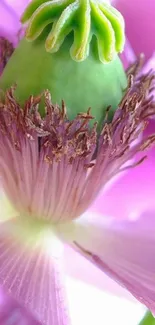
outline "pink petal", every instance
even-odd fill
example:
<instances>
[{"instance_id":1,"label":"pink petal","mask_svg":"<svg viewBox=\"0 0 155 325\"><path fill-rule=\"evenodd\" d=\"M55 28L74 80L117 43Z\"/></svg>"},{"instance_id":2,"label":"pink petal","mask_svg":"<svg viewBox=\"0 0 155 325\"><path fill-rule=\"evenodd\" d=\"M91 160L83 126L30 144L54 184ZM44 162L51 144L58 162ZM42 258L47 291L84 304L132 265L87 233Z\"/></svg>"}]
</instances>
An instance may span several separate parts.
<instances>
[{"instance_id":1,"label":"pink petal","mask_svg":"<svg viewBox=\"0 0 155 325\"><path fill-rule=\"evenodd\" d=\"M148 157L142 164L131 170L125 173L112 182L109 187L107 187L106 191L103 191L91 208L90 211L99 214L103 215L107 217L111 217L119 219L134 219L140 214L149 209L155 209L154 191L155 185L155 147L154 147L146 153ZM155 121L151 121L147 130L147 134L155 133Z\"/></svg>"},{"instance_id":2,"label":"pink petal","mask_svg":"<svg viewBox=\"0 0 155 325\"><path fill-rule=\"evenodd\" d=\"M18 14L17 14L15 9L14 8L10 6L11 5L4 0L1 0L0 5L0 36L6 37L7 38L11 41L16 41L17 35L18 32L21 26L19 20Z\"/></svg>"},{"instance_id":3,"label":"pink petal","mask_svg":"<svg viewBox=\"0 0 155 325\"><path fill-rule=\"evenodd\" d=\"M70 247L66 245L65 252L65 269L66 273L70 278L74 278L77 279L87 285L93 287L97 288L101 291L109 293L113 295L113 296L122 297L131 301L135 300L134 299L127 291L115 282L98 268L97 269L95 265L91 264L89 260L88 260Z\"/></svg>"},{"instance_id":4,"label":"pink petal","mask_svg":"<svg viewBox=\"0 0 155 325\"><path fill-rule=\"evenodd\" d=\"M151 57L146 63L143 69L143 72L144 74L149 72L151 70L155 72L155 50L153 54ZM155 99L155 86L154 88L154 93L153 91L154 101Z\"/></svg>"},{"instance_id":5,"label":"pink petal","mask_svg":"<svg viewBox=\"0 0 155 325\"><path fill-rule=\"evenodd\" d=\"M155 25L154 21L155 15L154 16L155 8L155 0L129 0L131 1L123 0L115 0L115 5L121 12L124 16L126 23L126 30L127 36L133 48L138 56L142 51L146 55L146 59L150 57L154 51L154 45Z\"/></svg>"},{"instance_id":6,"label":"pink petal","mask_svg":"<svg viewBox=\"0 0 155 325\"><path fill-rule=\"evenodd\" d=\"M155 177L155 148L153 147L147 154L148 158L140 165L133 169L128 171L122 175L121 175L111 183L107 190L102 192L93 205L90 210L91 211L109 216L120 219L136 218L137 215L148 209L155 209L154 191ZM147 73L151 70L155 70L155 54L144 64L143 73ZM145 132L145 136L151 134L155 132L155 121L150 121L148 127ZM154 95L155 97L155 90ZM142 185L145 184L145 186Z\"/></svg>"},{"instance_id":7,"label":"pink petal","mask_svg":"<svg viewBox=\"0 0 155 325\"><path fill-rule=\"evenodd\" d=\"M114 222L105 223L101 216L93 216L93 219L89 221L89 215L82 218L76 222L69 225L59 227L60 235L71 246L77 250L95 265L128 290L141 302L147 306L155 314L155 260L154 256L155 238L155 210L152 211L147 211L141 215L139 219L134 221Z\"/></svg>"},{"instance_id":8,"label":"pink petal","mask_svg":"<svg viewBox=\"0 0 155 325\"><path fill-rule=\"evenodd\" d=\"M0 304L0 324L3 325L9 325L7 324L14 325L41 325L41 323L37 321L23 308L14 300L9 297L1 290L0 293L1 293Z\"/></svg>"},{"instance_id":9,"label":"pink petal","mask_svg":"<svg viewBox=\"0 0 155 325\"><path fill-rule=\"evenodd\" d=\"M22 26L20 22L20 17L24 10L27 5L31 0L1 0L0 3L0 35L1 37L5 37L16 46L18 43L23 34L21 30Z\"/></svg>"},{"instance_id":10,"label":"pink petal","mask_svg":"<svg viewBox=\"0 0 155 325\"><path fill-rule=\"evenodd\" d=\"M62 250L59 241L54 236L52 232L45 226L33 224L25 219L25 222L20 220L6 223L1 226L0 245L0 283L8 294L24 307L43 325L69 325L69 321L66 308L64 289L62 285L62 271L60 262L60 258Z\"/></svg>"},{"instance_id":11,"label":"pink petal","mask_svg":"<svg viewBox=\"0 0 155 325\"><path fill-rule=\"evenodd\" d=\"M124 50L122 54L121 55L121 59L126 70L129 66L129 65L133 63L136 59L136 57L132 48L128 40L126 40L126 42Z\"/></svg>"},{"instance_id":12,"label":"pink petal","mask_svg":"<svg viewBox=\"0 0 155 325\"><path fill-rule=\"evenodd\" d=\"M150 70L154 70L155 72L155 52L154 52L150 59L146 62L145 67L144 65L143 73L146 73L150 71Z\"/></svg>"},{"instance_id":13,"label":"pink petal","mask_svg":"<svg viewBox=\"0 0 155 325\"><path fill-rule=\"evenodd\" d=\"M32 1L30 0L5 0L5 3L9 6L14 9L19 18L20 18L21 15L28 4L28 3Z\"/></svg>"},{"instance_id":14,"label":"pink petal","mask_svg":"<svg viewBox=\"0 0 155 325\"><path fill-rule=\"evenodd\" d=\"M155 210L154 190L155 188L155 148L154 148L147 152L148 159L139 166L131 170L129 170L124 174L115 179L107 189L102 192L88 212L89 217L96 214L106 219L113 218L117 220L124 219L135 219L146 210ZM80 256L76 256L74 265L72 262L75 253L70 249L66 249L67 271L70 275L80 278L81 280L108 291L111 291L112 293L130 298L129 294L115 283L115 284L98 270L93 267L95 266L88 265L88 261L84 261ZM155 128L155 121L152 120L147 130L147 134L154 132ZM151 69L148 65L147 69ZM89 267L89 274L87 271Z\"/></svg>"}]
</instances>

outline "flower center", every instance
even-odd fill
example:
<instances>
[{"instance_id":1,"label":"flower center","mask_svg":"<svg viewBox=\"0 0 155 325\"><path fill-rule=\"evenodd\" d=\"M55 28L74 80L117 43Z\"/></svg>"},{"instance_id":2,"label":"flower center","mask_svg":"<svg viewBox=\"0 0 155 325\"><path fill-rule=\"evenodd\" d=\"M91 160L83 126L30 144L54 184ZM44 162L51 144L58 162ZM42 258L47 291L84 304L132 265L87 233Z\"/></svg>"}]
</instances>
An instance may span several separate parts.
<instances>
[{"instance_id":1,"label":"flower center","mask_svg":"<svg viewBox=\"0 0 155 325\"><path fill-rule=\"evenodd\" d=\"M152 91L152 75L148 75L135 81L130 77L129 87L111 123L108 122L108 112L103 124L102 132L98 138L96 130L97 125L95 122L93 127L89 127L89 123L93 118L89 110L85 113L81 113L73 120L68 120L64 101L61 108L57 105L53 105L49 91L45 91L39 96L35 97L31 96L25 103L24 107L21 107L14 97L14 87L5 93L5 101L0 103L0 172L5 192L20 216L27 216L54 223L65 222L79 217L90 205L95 199L99 192L113 176L128 168L136 165L143 161L146 156L139 161L131 163L130 166L125 165L128 161L132 159L136 153L149 147L155 140L155 136L153 135L146 139L141 138L137 141L140 134L146 126L148 117L154 115L155 111L155 106L152 102L151 89ZM39 104L44 101L46 117L42 118L39 112Z\"/></svg>"}]
</instances>

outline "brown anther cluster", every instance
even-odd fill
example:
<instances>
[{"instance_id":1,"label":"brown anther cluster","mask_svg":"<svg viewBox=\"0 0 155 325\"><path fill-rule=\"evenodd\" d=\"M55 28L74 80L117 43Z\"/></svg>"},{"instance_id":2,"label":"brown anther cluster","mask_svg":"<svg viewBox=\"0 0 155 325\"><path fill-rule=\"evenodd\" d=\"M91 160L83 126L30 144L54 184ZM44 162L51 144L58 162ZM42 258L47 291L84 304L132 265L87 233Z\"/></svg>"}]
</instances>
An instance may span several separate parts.
<instances>
[{"instance_id":1,"label":"brown anther cluster","mask_svg":"<svg viewBox=\"0 0 155 325\"><path fill-rule=\"evenodd\" d=\"M12 54L14 50L13 44L3 37L0 37L0 74L1 74L4 68Z\"/></svg>"},{"instance_id":2,"label":"brown anther cluster","mask_svg":"<svg viewBox=\"0 0 155 325\"><path fill-rule=\"evenodd\" d=\"M85 159L93 154L96 146L97 134L96 129L97 125L95 122L93 128L89 128L89 120L93 118L90 114L90 109L85 113L78 114L78 116L72 121L68 121L66 114L66 108L63 101L61 109L58 105L53 105L51 101L51 96L49 91L44 91L42 95L35 97L31 96L25 104L23 108L18 104L14 96L15 87L13 87L7 91L5 97L5 103L0 103L0 131L7 136L15 148L20 151L22 150L22 143L21 139L25 137L32 141L38 140L38 148L39 152L48 152L44 158L47 163L52 163L53 159L59 162L64 154L71 164L76 158ZM39 111L39 104L42 98L44 96L45 108L45 117L41 118Z\"/></svg>"},{"instance_id":3,"label":"brown anther cluster","mask_svg":"<svg viewBox=\"0 0 155 325\"><path fill-rule=\"evenodd\" d=\"M89 121L94 118L91 116L90 107L86 113L79 113L75 119L71 121L68 120L65 104L62 101L62 107L52 104L51 97L49 91L45 91L37 97L31 96L22 108L16 100L14 94L15 88L13 87L6 92L4 103L0 103L0 131L7 136L15 148L20 151L22 150L22 142L25 136L30 141L38 140L38 153L44 153L44 159L47 163L52 164L53 159L58 162L65 156L70 164L77 159L84 159L86 168L94 166L94 161L92 164L92 159L96 149L96 163L104 165L107 156L109 162L120 158L127 161L128 151L131 157L131 151L136 151L134 146L134 150L130 148L146 127L148 118L155 114L155 104L152 100L151 92L152 90L152 83L153 77L151 73L136 80L131 74L129 78L128 88L125 95L120 104L115 114L111 123L108 122L108 107L106 118L104 122L103 128L98 141L97 132L97 125L95 122L93 127L89 127ZM136 146L136 150L143 150L150 146L155 140L154 134ZM39 103L44 96L45 110L45 116L43 119L39 112Z\"/></svg>"},{"instance_id":4,"label":"brown anther cluster","mask_svg":"<svg viewBox=\"0 0 155 325\"><path fill-rule=\"evenodd\" d=\"M131 76L136 77L137 77L138 74L141 73L142 69L144 65L145 58L144 54L141 54L134 63L129 66L126 71L127 76L133 75Z\"/></svg>"},{"instance_id":5,"label":"brown anther cluster","mask_svg":"<svg viewBox=\"0 0 155 325\"><path fill-rule=\"evenodd\" d=\"M110 153L109 157L118 158L122 156L127 152L134 141L139 138L140 134L144 131L148 123L148 119L154 115L155 115L155 102L151 99L153 99L151 94L153 89L152 86L154 80L154 76L150 73L148 75L142 76L135 80L133 75L129 75L128 89L117 110L111 123L105 123L99 141L102 147L106 145L107 148L111 147ZM149 147L155 140L155 135L153 135L142 142L138 151L143 150Z\"/></svg>"}]
</instances>

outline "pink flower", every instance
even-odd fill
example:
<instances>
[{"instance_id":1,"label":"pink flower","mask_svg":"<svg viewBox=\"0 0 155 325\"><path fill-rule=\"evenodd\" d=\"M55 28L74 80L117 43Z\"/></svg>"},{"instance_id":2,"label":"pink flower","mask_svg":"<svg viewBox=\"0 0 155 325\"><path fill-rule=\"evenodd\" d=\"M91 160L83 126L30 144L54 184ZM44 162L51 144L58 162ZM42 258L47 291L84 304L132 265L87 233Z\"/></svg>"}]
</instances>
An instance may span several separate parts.
<instances>
[{"instance_id":1,"label":"pink flower","mask_svg":"<svg viewBox=\"0 0 155 325\"><path fill-rule=\"evenodd\" d=\"M16 317L15 324L22 324L66 325L70 324L66 304L66 298L64 286L62 259L62 242L73 248L126 288L140 301L155 313L154 282L155 263L153 259L155 221L154 216L155 206L153 192L155 173L154 160L154 149L149 152L148 159L134 169L126 169L125 164L134 165L133 157L138 152L146 147L154 141L154 136L151 136L155 124L153 119L143 139L136 140L144 126L148 115L154 110L154 104L148 108L145 96L149 93L145 89L151 78L147 77L144 81L144 90L136 84L137 97L136 102L133 95L134 83L131 88L130 95L115 115L114 122L108 128L107 124L101 134L96 162L92 161L96 143L96 131L89 132L88 124L83 122L90 118L90 113L80 116L70 126L65 119L65 107L60 110L52 107L49 92L43 92L48 112L47 118L43 121L37 111L37 105L41 98L30 99L25 106L24 114L15 101L13 89L7 92L4 105L0 106L0 146L1 150L0 161L0 170L4 191L15 208L6 221L6 215L2 216L0 243L0 283L7 294L6 303L0 315L0 323L5 325L9 317ZM18 6L6 6L9 1L2 4L6 20L12 19L14 31L8 26L1 26L2 36L13 37L13 42L18 42L15 36L19 28L18 17L23 9ZM101 189L112 177L117 175L120 171L124 171L123 175L115 180L97 196ZM127 45L125 58L129 61L133 60L133 54ZM80 134L81 130L85 136L80 140L73 136ZM51 134L49 115L55 127ZM136 157L136 161L141 160L144 154ZM50 153L50 147L53 146L52 157ZM52 224L48 225L52 215ZM122 124L117 124L119 118ZM90 210L90 204L95 200ZM47 141L42 140L46 135ZM67 153L67 160L63 153ZM73 163L68 165L68 160ZM39 143L38 137L42 137ZM64 142L62 146L62 137Z\"/></svg>"}]
</instances>

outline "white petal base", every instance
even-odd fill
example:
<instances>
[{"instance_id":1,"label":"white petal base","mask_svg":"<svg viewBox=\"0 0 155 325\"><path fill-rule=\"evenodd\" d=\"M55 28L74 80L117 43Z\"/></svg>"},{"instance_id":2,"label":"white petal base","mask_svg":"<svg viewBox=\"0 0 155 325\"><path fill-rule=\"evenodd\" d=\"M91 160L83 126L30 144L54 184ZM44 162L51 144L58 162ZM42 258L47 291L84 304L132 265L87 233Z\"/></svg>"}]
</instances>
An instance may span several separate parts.
<instances>
[{"instance_id":1,"label":"white petal base","mask_svg":"<svg viewBox=\"0 0 155 325\"><path fill-rule=\"evenodd\" d=\"M56 238L51 230L46 225L34 223L30 220L23 222L23 220L14 221L5 223L1 226L0 245L0 283L9 294L21 304L29 310L36 319L41 322L42 325L69 325L69 321L65 303L65 295L62 283L62 271L60 261L62 251L62 247L60 243Z\"/></svg>"}]
</instances>

